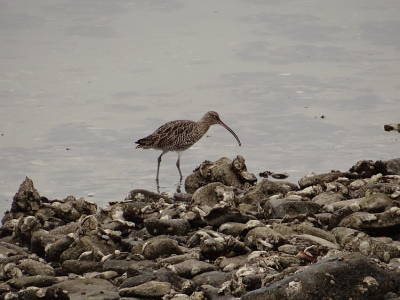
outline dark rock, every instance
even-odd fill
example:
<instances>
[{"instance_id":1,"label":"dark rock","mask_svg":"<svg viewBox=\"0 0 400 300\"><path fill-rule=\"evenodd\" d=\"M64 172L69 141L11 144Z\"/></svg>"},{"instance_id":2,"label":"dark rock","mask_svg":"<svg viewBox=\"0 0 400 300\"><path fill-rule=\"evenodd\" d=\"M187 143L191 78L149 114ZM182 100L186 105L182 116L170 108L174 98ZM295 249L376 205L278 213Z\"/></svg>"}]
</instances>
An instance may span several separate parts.
<instances>
[{"instance_id":1,"label":"dark rock","mask_svg":"<svg viewBox=\"0 0 400 300\"><path fill-rule=\"evenodd\" d=\"M257 219L249 215L242 214L240 210L236 208L234 208L230 205L226 203L222 203L214 206L207 214L203 216L203 220L209 225L214 227L218 227L225 223L232 222L236 222L245 223L252 219Z\"/></svg>"},{"instance_id":2,"label":"dark rock","mask_svg":"<svg viewBox=\"0 0 400 300\"><path fill-rule=\"evenodd\" d=\"M72 300L89 300L89 297L94 297L95 300L103 298L96 298L102 295L113 295L111 299L114 299L117 288L113 284L108 281L103 279L93 278L87 278L83 279L81 278L77 278L79 279L67 280L55 284L51 287L59 288L63 290L68 291L68 294Z\"/></svg>"},{"instance_id":3,"label":"dark rock","mask_svg":"<svg viewBox=\"0 0 400 300\"><path fill-rule=\"evenodd\" d=\"M366 299L373 300L383 299L384 295L390 292L397 292L400 279L395 273L381 265L372 259L364 256L358 253L350 253L328 257L316 263L310 267L296 274L271 285L267 287L261 288L247 293L240 299L245 300L278 299L302 299L306 300L333 299L346 299L351 298L354 300Z\"/></svg>"},{"instance_id":4,"label":"dark rock","mask_svg":"<svg viewBox=\"0 0 400 300\"><path fill-rule=\"evenodd\" d=\"M34 276L26 276L18 278L14 278L7 281L7 282L10 286L14 288L19 289L25 288L30 286L41 287L45 287L50 286L58 282L57 278L53 276L49 276L38 275Z\"/></svg>"},{"instance_id":5,"label":"dark rock","mask_svg":"<svg viewBox=\"0 0 400 300\"><path fill-rule=\"evenodd\" d=\"M135 189L131 191L130 191L125 200L129 200L142 201L148 203L153 203L162 200L168 203L174 203L174 200L161 194L149 191L142 189Z\"/></svg>"},{"instance_id":6,"label":"dark rock","mask_svg":"<svg viewBox=\"0 0 400 300\"><path fill-rule=\"evenodd\" d=\"M347 216L341 220L338 226L341 227L346 227L373 232L378 232L382 233L386 232L386 234L390 235L397 230L400 226L400 208L396 207L392 207L392 208L382 213L377 213L373 214L365 212L355 212Z\"/></svg>"},{"instance_id":7,"label":"dark rock","mask_svg":"<svg viewBox=\"0 0 400 300\"><path fill-rule=\"evenodd\" d=\"M67 292L59 288L54 287L42 288L34 287L31 287L18 291L17 296L18 294L18 300L69 300L70 298Z\"/></svg>"},{"instance_id":8,"label":"dark rock","mask_svg":"<svg viewBox=\"0 0 400 300\"><path fill-rule=\"evenodd\" d=\"M114 271L118 272L121 275L126 272L129 271L129 268L140 269L152 268L157 264L154 262L149 260L135 261L123 260L119 260L109 259L104 262L103 266L103 270L107 270Z\"/></svg>"},{"instance_id":9,"label":"dark rock","mask_svg":"<svg viewBox=\"0 0 400 300\"><path fill-rule=\"evenodd\" d=\"M160 267L164 267L164 266L177 264L191 259L195 259L199 260L200 256L200 253L192 252L190 253L178 255L173 255L169 257L157 260L157 266Z\"/></svg>"},{"instance_id":10,"label":"dark rock","mask_svg":"<svg viewBox=\"0 0 400 300\"><path fill-rule=\"evenodd\" d=\"M61 254L69 248L74 241L75 240L71 237L67 235L62 237L54 242L46 246L45 251L45 259L50 262L52 261L56 261L60 258Z\"/></svg>"},{"instance_id":11,"label":"dark rock","mask_svg":"<svg viewBox=\"0 0 400 300\"><path fill-rule=\"evenodd\" d=\"M359 202L362 211L365 211L371 213L378 213L383 212L393 206L393 201L390 197L385 194L379 193L378 193L366 198Z\"/></svg>"},{"instance_id":12,"label":"dark rock","mask_svg":"<svg viewBox=\"0 0 400 300\"><path fill-rule=\"evenodd\" d=\"M331 229L337 226L341 223L342 220L356 212L359 211L360 208L358 204L356 203L357 204L346 206L344 207L335 211L331 216L329 222L329 228Z\"/></svg>"},{"instance_id":13,"label":"dark rock","mask_svg":"<svg viewBox=\"0 0 400 300\"><path fill-rule=\"evenodd\" d=\"M55 213L56 217L61 219L67 222L71 222L76 221L83 215L94 215L97 211L97 205L94 203L86 201L82 198L77 199L73 196L69 196L61 202L55 201L51 205L51 206Z\"/></svg>"},{"instance_id":14,"label":"dark rock","mask_svg":"<svg viewBox=\"0 0 400 300\"><path fill-rule=\"evenodd\" d=\"M334 171L334 172L322 174L312 174L302 177L299 181L299 185L301 189L303 189L310 186L319 185L334 181L339 178L343 174L339 171Z\"/></svg>"},{"instance_id":15,"label":"dark rock","mask_svg":"<svg viewBox=\"0 0 400 300\"><path fill-rule=\"evenodd\" d=\"M212 271L216 271L218 269L213 265L202 261L194 260L196 259L193 259L186 261L173 265L168 266L167 268L182 277L191 279L195 276L203 273Z\"/></svg>"},{"instance_id":16,"label":"dark rock","mask_svg":"<svg viewBox=\"0 0 400 300\"><path fill-rule=\"evenodd\" d=\"M379 160L375 162L371 160L360 160L353 166L349 169L349 172L358 174L360 179L361 178L368 178L379 173L386 175L387 172L385 163Z\"/></svg>"},{"instance_id":17,"label":"dark rock","mask_svg":"<svg viewBox=\"0 0 400 300\"><path fill-rule=\"evenodd\" d=\"M103 270L103 263L94 261L89 261L71 260L67 260L62 263L63 270L64 269L70 273L81 274L98 271L99 272Z\"/></svg>"},{"instance_id":18,"label":"dark rock","mask_svg":"<svg viewBox=\"0 0 400 300\"><path fill-rule=\"evenodd\" d=\"M33 233L41 227L40 222L33 216L29 216L25 217L20 217L14 229L13 238L18 242L20 246L24 246L30 248L31 244L31 238Z\"/></svg>"},{"instance_id":19,"label":"dark rock","mask_svg":"<svg viewBox=\"0 0 400 300\"><path fill-rule=\"evenodd\" d=\"M123 288L134 287L147 282L158 279L156 273L152 270L141 270L135 269L137 270L137 274L135 276L129 277L125 280L123 282L119 287L121 289Z\"/></svg>"},{"instance_id":20,"label":"dark rock","mask_svg":"<svg viewBox=\"0 0 400 300\"><path fill-rule=\"evenodd\" d=\"M186 193L175 193L174 195L174 199L177 201L190 202L192 199L192 194Z\"/></svg>"},{"instance_id":21,"label":"dark rock","mask_svg":"<svg viewBox=\"0 0 400 300\"><path fill-rule=\"evenodd\" d=\"M152 238L143 243L139 244L133 248L132 252L143 255L147 259L155 259L161 257L169 256L173 254L182 254L182 250L179 247L177 241L167 237L163 236L159 236Z\"/></svg>"},{"instance_id":22,"label":"dark rock","mask_svg":"<svg viewBox=\"0 0 400 300\"><path fill-rule=\"evenodd\" d=\"M221 224L218 230L218 231L227 235L230 235L235 237L240 235L246 226L245 224L236 222L223 222L225 223Z\"/></svg>"},{"instance_id":23,"label":"dark rock","mask_svg":"<svg viewBox=\"0 0 400 300\"><path fill-rule=\"evenodd\" d=\"M392 175L400 175L400 158L395 158L397 159L392 159L385 162L387 174Z\"/></svg>"},{"instance_id":24,"label":"dark rock","mask_svg":"<svg viewBox=\"0 0 400 300\"><path fill-rule=\"evenodd\" d=\"M119 291L118 292L120 296L127 297L135 296L139 297L148 298L160 298L164 296L170 292L171 290L171 284L167 282L164 282L150 281L134 287L125 288L119 289Z\"/></svg>"},{"instance_id":25,"label":"dark rock","mask_svg":"<svg viewBox=\"0 0 400 300\"><path fill-rule=\"evenodd\" d=\"M32 215L38 210L41 204L41 198L38 192L35 188L32 180L27 177L20 186L18 191L14 196L12 205L11 209L11 213L17 213L21 212L25 214Z\"/></svg>"},{"instance_id":26,"label":"dark rock","mask_svg":"<svg viewBox=\"0 0 400 300\"><path fill-rule=\"evenodd\" d=\"M50 266L49 265L39 261L31 259L21 259L19 263L19 267L23 272L26 275L30 276L41 275L54 276L54 269Z\"/></svg>"},{"instance_id":27,"label":"dark rock","mask_svg":"<svg viewBox=\"0 0 400 300\"><path fill-rule=\"evenodd\" d=\"M209 272L203 273L194 277L193 276L193 280L197 286L206 285L211 285L215 287L220 287L222 284L230 279L230 275L227 273L219 271L213 271Z\"/></svg>"},{"instance_id":28,"label":"dark rock","mask_svg":"<svg viewBox=\"0 0 400 300\"><path fill-rule=\"evenodd\" d=\"M200 288L200 290L205 299L214 300L237 300L237 298L232 296L233 295L225 295L220 292L219 289L211 285L202 285Z\"/></svg>"},{"instance_id":29,"label":"dark rock","mask_svg":"<svg viewBox=\"0 0 400 300\"><path fill-rule=\"evenodd\" d=\"M314 227L313 224L307 222L303 222L299 224L290 224L292 223L283 224L277 223L273 225L273 229L278 232L287 236L303 234L306 234L321 238L326 240L332 243L336 243L336 241L335 236L331 233L325 230L318 228Z\"/></svg>"},{"instance_id":30,"label":"dark rock","mask_svg":"<svg viewBox=\"0 0 400 300\"><path fill-rule=\"evenodd\" d=\"M400 257L400 250L398 246L394 244L392 239L388 238L375 238L368 235L362 232L349 228L335 227L337 228L332 229L332 232L335 236L340 246L345 250L349 251L358 252L366 256L374 255L376 257L380 260L387 263L393 258Z\"/></svg>"},{"instance_id":31,"label":"dark rock","mask_svg":"<svg viewBox=\"0 0 400 300\"><path fill-rule=\"evenodd\" d=\"M256 227L248 232L245 238L245 243L249 248L254 249L261 249L270 250L275 249L279 246L283 245L285 243L285 239L283 235L279 234L278 232L271 228L267 227Z\"/></svg>"},{"instance_id":32,"label":"dark rock","mask_svg":"<svg viewBox=\"0 0 400 300\"><path fill-rule=\"evenodd\" d=\"M346 199L346 198L339 194L337 194L333 192L323 192L323 193L316 195L313 199L312 197L312 201L320 205L321 207L326 206L330 204L342 201Z\"/></svg>"},{"instance_id":33,"label":"dark rock","mask_svg":"<svg viewBox=\"0 0 400 300\"><path fill-rule=\"evenodd\" d=\"M147 219L143 222L148 232L154 236L159 235L167 234L172 235L186 235L190 229L190 225L188 221L183 219Z\"/></svg>"},{"instance_id":34,"label":"dark rock","mask_svg":"<svg viewBox=\"0 0 400 300\"><path fill-rule=\"evenodd\" d=\"M239 199L240 203L257 203L264 199L274 195L280 194L284 196L291 191L297 191L298 187L294 184L285 181L279 182L274 182L267 179L263 179L262 181L258 183L255 187L247 192Z\"/></svg>"},{"instance_id":35,"label":"dark rock","mask_svg":"<svg viewBox=\"0 0 400 300\"><path fill-rule=\"evenodd\" d=\"M225 272L229 272L234 270L240 267L245 264L248 256L247 254L245 255L243 255L229 258L223 257L218 261L219 265L220 268Z\"/></svg>"},{"instance_id":36,"label":"dark rock","mask_svg":"<svg viewBox=\"0 0 400 300\"><path fill-rule=\"evenodd\" d=\"M288 215L290 217L294 217L300 214L312 213L316 213L320 212L321 208L317 203L310 201L294 201L283 199L271 199L265 203L264 208L263 206L265 217L266 219L279 218L283 218Z\"/></svg>"}]
</instances>

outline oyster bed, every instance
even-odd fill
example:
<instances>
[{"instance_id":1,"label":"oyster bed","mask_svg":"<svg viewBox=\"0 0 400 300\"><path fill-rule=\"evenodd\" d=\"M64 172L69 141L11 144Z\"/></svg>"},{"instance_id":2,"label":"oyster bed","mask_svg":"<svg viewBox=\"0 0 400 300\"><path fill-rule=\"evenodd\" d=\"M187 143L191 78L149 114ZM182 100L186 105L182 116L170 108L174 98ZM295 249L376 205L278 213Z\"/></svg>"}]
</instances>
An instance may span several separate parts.
<instances>
[{"instance_id":1,"label":"oyster bed","mask_svg":"<svg viewBox=\"0 0 400 300\"><path fill-rule=\"evenodd\" d=\"M83 299L98 300L127 299L224 299L281 299L400 299L400 234L400 158L387 161L358 161L348 172L334 171L324 174L311 174L299 179L299 186L288 182L263 179L257 184L257 177L247 171L244 158L239 156L234 159L222 158L215 162L205 161L185 180L185 190L191 194L177 193L171 197L145 190L132 190L122 202L112 202L101 208L83 198L48 199L40 195L29 177L22 183L14 197L11 209L4 214L0 231L0 299ZM288 176L276 174L276 178Z\"/></svg>"}]
</instances>

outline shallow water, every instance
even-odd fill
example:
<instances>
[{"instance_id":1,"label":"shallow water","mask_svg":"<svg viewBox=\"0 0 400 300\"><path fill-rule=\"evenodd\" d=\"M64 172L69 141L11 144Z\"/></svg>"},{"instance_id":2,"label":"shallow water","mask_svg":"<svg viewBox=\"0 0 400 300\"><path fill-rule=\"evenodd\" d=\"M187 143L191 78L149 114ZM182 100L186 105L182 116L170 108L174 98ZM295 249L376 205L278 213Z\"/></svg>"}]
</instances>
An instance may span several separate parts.
<instances>
[{"instance_id":1,"label":"shallow water","mask_svg":"<svg viewBox=\"0 0 400 300\"><path fill-rule=\"evenodd\" d=\"M384 132L383 124L399 123L400 26L398 1L243 1L114 1L100 0L93 2L44 0L39 2L0 0L0 39L1 43L0 104L0 213L10 208L12 197L26 176L30 177L41 195L50 198L69 196L83 197L104 206L108 201L122 200L131 189L140 188L156 191L155 178L158 151L135 149L134 141L151 133L165 122L177 119L199 120L206 111L215 110L220 114L222 120L236 132L243 144L240 148L231 134L220 126L213 126L204 138L183 154L181 164L182 174L187 175L203 161L242 155L246 160L248 170L256 174L266 170L290 173L289 181L297 182L300 177L311 172L328 172L332 169L346 170L359 159L386 160L400 156L399 136L397 132ZM173 193L180 177L175 166L176 153L164 155L160 173L161 191Z\"/></svg>"}]
</instances>

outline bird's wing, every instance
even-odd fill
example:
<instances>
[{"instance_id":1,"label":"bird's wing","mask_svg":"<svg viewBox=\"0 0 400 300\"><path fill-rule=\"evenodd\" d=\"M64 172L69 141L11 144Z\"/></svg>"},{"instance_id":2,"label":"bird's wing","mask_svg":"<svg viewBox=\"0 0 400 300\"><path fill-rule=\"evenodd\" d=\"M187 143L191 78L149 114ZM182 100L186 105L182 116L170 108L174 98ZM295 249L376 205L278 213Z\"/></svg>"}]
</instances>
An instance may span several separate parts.
<instances>
[{"instance_id":1,"label":"bird's wing","mask_svg":"<svg viewBox=\"0 0 400 300\"><path fill-rule=\"evenodd\" d=\"M198 140L193 141L193 133L195 126L195 122L187 120L179 120L175 121L172 121L165 124L158 128L155 132L144 138L136 142L146 148L164 149L174 151L182 149L186 149Z\"/></svg>"}]
</instances>

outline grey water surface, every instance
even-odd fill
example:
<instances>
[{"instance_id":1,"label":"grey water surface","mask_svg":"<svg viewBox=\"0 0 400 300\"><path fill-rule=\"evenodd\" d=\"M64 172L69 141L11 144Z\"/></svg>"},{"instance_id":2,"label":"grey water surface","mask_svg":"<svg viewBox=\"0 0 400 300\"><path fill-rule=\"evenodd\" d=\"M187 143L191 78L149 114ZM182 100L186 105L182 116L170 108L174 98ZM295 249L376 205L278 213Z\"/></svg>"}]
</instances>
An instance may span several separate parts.
<instances>
[{"instance_id":1,"label":"grey water surface","mask_svg":"<svg viewBox=\"0 0 400 300\"><path fill-rule=\"evenodd\" d=\"M178 119L198 120L209 110L217 111L223 121L235 131L243 143L241 148L230 133L220 126L213 126L204 138L182 155L181 171L187 176L204 160L216 160L224 156L232 158L242 154L250 172L257 174L265 170L290 173L289 181L296 183L300 177L311 172L328 172L333 169L345 171L360 159L385 160L400 156L399 136L397 132L384 132L384 124L400 122L400 2L396 0L315 1L247 0L240 1L120 0L110 1L52 0L30 1L0 0L0 213L10 208L12 198L26 175L32 179L40 194L49 198L73 195L104 205L111 201L122 200L130 190L140 188L156 191L155 176L158 151L135 149L135 141L151 133L165 122ZM175 164L177 154L169 153L164 156L160 172L161 191L171 193L175 191L179 178Z\"/></svg>"}]
</instances>

